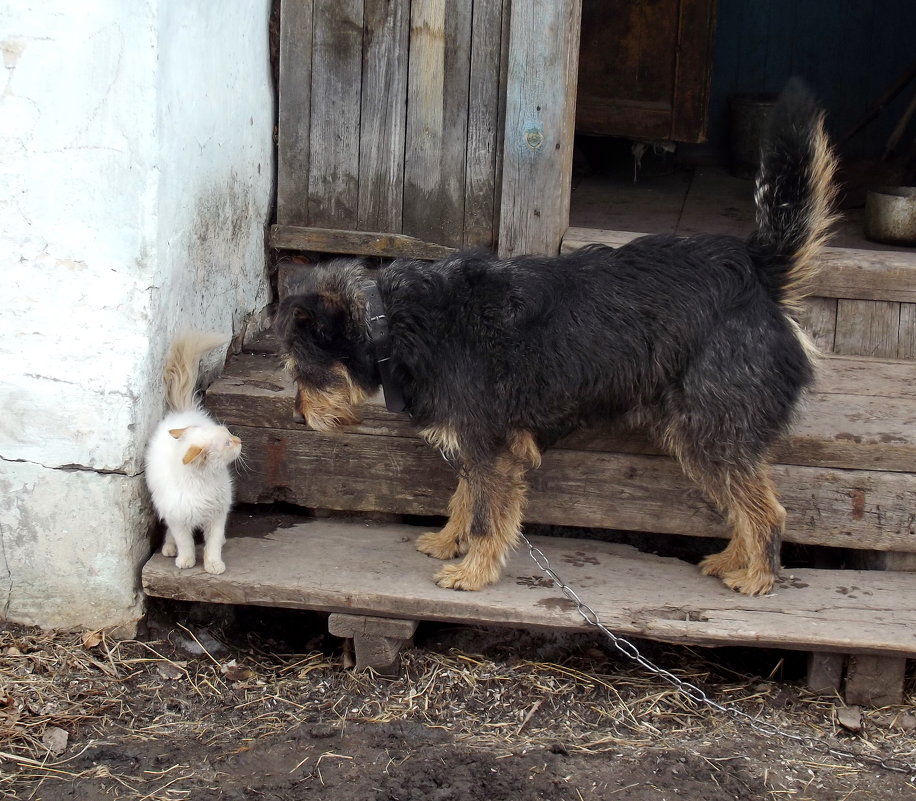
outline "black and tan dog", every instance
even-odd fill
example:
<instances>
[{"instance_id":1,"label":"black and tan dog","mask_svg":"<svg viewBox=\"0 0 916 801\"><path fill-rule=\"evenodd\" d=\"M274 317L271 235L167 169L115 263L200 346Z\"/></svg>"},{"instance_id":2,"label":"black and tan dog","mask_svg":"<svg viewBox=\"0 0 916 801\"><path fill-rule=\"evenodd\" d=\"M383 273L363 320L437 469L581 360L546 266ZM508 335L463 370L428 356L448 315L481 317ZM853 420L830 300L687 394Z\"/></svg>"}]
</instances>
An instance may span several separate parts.
<instances>
[{"instance_id":1,"label":"black and tan dog","mask_svg":"<svg viewBox=\"0 0 916 801\"><path fill-rule=\"evenodd\" d=\"M278 311L276 324L298 387L296 408L310 427L325 431L356 422L358 406L383 383L388 395L400 390L423 435L461 468L446 527L418 538L418 550L445 561L464 554L462 562L443 566L435 578L440 586L474 591L497 580L522 523L526 469L538 466L543 451L574 428L594 420L621 417L646 428L720 509L734 532L726 549L702 562L702 570L747 595L770 592L776 575L785 512L775 496L766 461L771 445L786 431L800 394L813 377L812 348L791 315L815 271L831 218L834 163L819 110L803 86L792 81L775 108L756 188L757 230L746 240L725 236L646 236L618 249L592 245L567 256L500 259L483 252L463 252L435 263L402 259L374 271L355 259L304 269Z\"/></svg>"}]
</instances>

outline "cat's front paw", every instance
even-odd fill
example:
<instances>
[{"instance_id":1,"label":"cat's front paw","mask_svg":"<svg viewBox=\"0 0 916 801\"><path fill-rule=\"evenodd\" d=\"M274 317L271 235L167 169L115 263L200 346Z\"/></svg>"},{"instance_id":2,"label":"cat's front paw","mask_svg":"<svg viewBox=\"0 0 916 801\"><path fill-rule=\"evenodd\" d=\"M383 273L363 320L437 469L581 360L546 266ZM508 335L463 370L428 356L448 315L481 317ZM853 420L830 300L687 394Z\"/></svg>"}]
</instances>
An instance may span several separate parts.
<instances>
[{"instance_id":1,"label":"cat's front paw","mask_svg":"<svg viewBox=\"0 0 916 801\"><path fill-rule=\"evenodd\" d=\"M224 573L226 569L225 563L219 559L204 559L204 570L209 574L218 575Z\"/></svg>"},{"instance_id":2,"label":"cat's front paw","mask_svg":"<svg viewBox=\"0 0 916 801\"><path fill-rule=\"evenodd\" d=\"M162 555L166 557L173 557L177 555L177 547L174 542L166 541L163 545L161 551Z\"/></svg>"},{"instance_id":3,"label":"cat's front paw","mask_svg":"<svg viewBox=\"0 0 916 801\"><path fill-rule=\"evenodd\" d=\"M183 569L191 568L195 566L196 560L194 553L193 552L189 555L178 555L175 560L176 568Z\"/></svg>"}]
</instances>

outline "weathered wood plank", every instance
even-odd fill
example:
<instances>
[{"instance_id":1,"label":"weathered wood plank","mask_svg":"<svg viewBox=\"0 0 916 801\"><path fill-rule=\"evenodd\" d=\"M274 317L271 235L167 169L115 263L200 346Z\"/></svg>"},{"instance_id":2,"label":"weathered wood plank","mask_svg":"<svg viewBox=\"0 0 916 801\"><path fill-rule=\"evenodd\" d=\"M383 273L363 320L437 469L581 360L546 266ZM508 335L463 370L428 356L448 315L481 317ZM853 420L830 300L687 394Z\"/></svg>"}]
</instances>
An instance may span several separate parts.
<instances>
[{"instance_id":1,"label":"weathered wood plank","mask_svg":"<svg viewBox=\"0 0 916 801\"><path fill-rule=\"evenodd\" d=\"M864 358L824 358L816 390L806 398L798 421L774 455L776 460L789 464L869 470L916 472L916 427L913 410L916 406L916 365L909 362L885 362ZM225 374L210 388L206 404L223 422L301 431L302 427L292 419L292 385L276 358L244 354L234 360ZM656 455L660 452L640 433L604 426L576 432L555 446L560 449L599 451ZM382 405L367 405L362 424L345 429L347 433L415 437L417 432L406 416L388 413Z\"/></svg>"},{"instance_id":2,"label":"weathered wood plank","mask_svg":"<svg viewBox=\"0 0 916 801\"><path fill-rule=\"evenodd\" d=\"M578 65L581 0L558 4L549 0L513 0L511 8L503 166L500 206L499 253L503 256L556 253L569 219L570 186Z\"/></svg>"},{"instance_id":3,"label":"weathered wood plank","mask_svg":"<svg viewBox=\"0 0 916 801\"><path fill-rule=\"evenodd\" d=\"M500 146L499 125L504 95L499 81L503 59L503 15L508 13L508 3L503 0L478 0L473 6L469 83L469 96L471 100L468 112L463 244L496 248L496 210Z\"/></svg>"},{"instance_id":4,"label":"weathered wood plank","mask_svg":"<svg viewBox=\"0 0 916 801\"><path fill-rule=\"evenodd\" d=\"M271 229L270 244L272 248L281 249L389 257L407 257L433 260L443 258L454 252L453 248L399 234L292 226L273 225Z\"/></svg>"},{"instance_id":5,"label":"weathered wood plank","mask_svg":"<svg viewBox=\"0 0 916 801\"><path fill-rule=\"evenodd\" d=\"M363 0L313 0L314 5L310 145L310 160L308 176L309 226L352 229L357 227L359 145L363 26Z\"/></svg>"},{"instance_id":6,"label":"weathered wood plank","mask_svg":"<svg viewBox=\"0 0 916 801\"><path fill-rule=\"evenodd\" d=\"M895 302L842 299L838 300L836 332L834 351L841 354L846 354L893 358L897 357L900 316L900 304Z\"/></svg>"},{"instance_id":7,"label":"weathered wood plank","mask_svg":"<svg viewBox=\"0 0 916 801\"><path fill-rule=\"evenodd\" d=\"M824 353L833 353L836 335L837 309L838 300L834 298L808 297L802 303L796 317L803 330L807 332L816 346Z\"/></svg>"},{"instance_id":8,"label":"weathered wood plank","mask_svg":"<svg viewBox=\"0 0 916 801\"><path fill-rule=\"evenodd\" d=\"M403 158L406 138L407 62L409 42L409 0L366 0L360 133L358 229L365 231L397 232L401 230L402 216L404 168Z\"/></svg>"},{"instance_id":9,"label":"weathered wood plank","mask_svg":"<svg viewBox=\"0 0 916 801\"><path fill-rule=\"evenodd\" d=\"M678 560L641 553L628 546L574 539L534 537L563 578L574 586L610 629L625 635L701 645L744 644L802 649L897 655L916 654L916 582L908 574L804 569L787 571L770 597L750 598L731 592L719 580L701 576L696 567ZM415 551L416 527L372 525L339 521L280 522L281 527L253 536L235 518L229 528L242 536L230 536L223 551L228 570L220 576L207 575L200 567L179 571L172 560L155 554L142 571L143 588L150 595L186 600L310 609L390 617L585 630L587 626L568 600L546 580L523 549L511 554L502 582L478 592L458 592L437 588L430 578L438 563Z\"/></svg>"},{"instance_id":10,"label":"weathered wood plank","mask_svg":"<svg viewBox=\"0 0 916 801\"><path fill-rule=\"evenodd\" d=\"M280 19L280 70L279 75L277 219L282 224L305 224L308 219L308 197L309 153L311 136L310 125L312 41L312 0L282 0Z\"/></svg>"},{"instance_id":11,"label":"weathered wood plank","mask_svg":"<svg viewBox=\"0 0 916 801\"><path fill-rule=\"evenodd\" d=\"M900 321L898 347L898 359L916 360L916 304L910 303L902 303L900 309Z\"/></svg>"},{"instance_id":12,"label":"weathered wood plank","mask_svg":"<svg viewBox=\"0 0 916 801\"><path fill-rule=\"evenodd\" d=\"M827 355L818 361L817 372L817 380L813 391L820 393L832 393L854 395L895 397L916 399L916 366L906 360L888 359L879 359L863 356Z\"/></svg>"},{"instance_id":13,"label":"weathered wood plank","mask_svg":"<svg viewBox=\"0 0 916 801\"><path fill-rule=\"evenodd\" d=\"M284 501L307 507L427 515L444 515L457 479L435 450L417 437L334 434L232 425L231 430L243 439L247 470L237 489L239 501L257 503ZM683 474L673 460L665 456L559 449L545 453L541 469L528 474L531 489L525 520L538 523L718 537L728 536L721 518ZM912 509L916 506L916 476L906 473L830 469L780 464L772 468L777 490L789 516L786 540L794 542L879 550L916 551Z\"/></svg>"},{"instance_id":14,"label":"weathered wood plank","mask_svg":"<svg viewBox=\"0 0 916 801\"><path fill-rule=\"evenodd\" d=\"M410 48L408 82L407 137L403 223L403 233L450 246L461 246L463 235L468 121L471 17L472 5L465 3L448 3L444 0L415 0L411 5Z\"/></svg>"},{"instance_id":15,"label":"weathered wood plank","mask_svg":"<svg viewBox=\"0 0 916 801\"><path fill-rule=\"evenodd\" d=\"M821 297L908 302L916 303L916 254L903 251L875 251L846 248L825 248L824 267L814 284L812 295ZM590 243L600 243L618 247L646 234L642 233L584 228L569 228L563 237L562 252L570 252Z\"/></svg>"}]
</instances>

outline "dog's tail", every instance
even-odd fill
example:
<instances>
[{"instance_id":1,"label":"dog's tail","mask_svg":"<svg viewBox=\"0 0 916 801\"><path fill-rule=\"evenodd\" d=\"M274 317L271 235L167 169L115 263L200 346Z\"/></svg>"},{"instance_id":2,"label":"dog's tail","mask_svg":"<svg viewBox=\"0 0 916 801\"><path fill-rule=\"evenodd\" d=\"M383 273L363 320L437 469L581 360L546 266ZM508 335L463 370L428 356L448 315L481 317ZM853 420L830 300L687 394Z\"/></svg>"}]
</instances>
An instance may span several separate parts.
<instances>
[{"instance_id":1,"label":"dog's tail","mask_svg":"<svg viewBox=\"0 0 916 801\"><path fill-rule=\"evenodd\" d=\"M185 411L195 406L195 392L198 376L200 359L206 353L227 342L227 337L221 334L194 332L187 332L179 335L173 343L168 354L163 374L168 406L173 411Z\"/></svg>"},{"instance_id":2,"label":"dog's tail","mask_svg":"<svg viewBox=\"0 0 916 801\"><path fill-rule=\"evenodd\" d=\"M794 307L810 292L811 282L820 270L819 257L835 218L832 210L836 192L834 181L836 160L824 129L824 115L811 94L799 79L791 79L781 94L772 112L767 140L763 148L755 195L757 230L750 238L749 245L764 280L773 297L786 306Z\"/></svg>"}]
</instances>

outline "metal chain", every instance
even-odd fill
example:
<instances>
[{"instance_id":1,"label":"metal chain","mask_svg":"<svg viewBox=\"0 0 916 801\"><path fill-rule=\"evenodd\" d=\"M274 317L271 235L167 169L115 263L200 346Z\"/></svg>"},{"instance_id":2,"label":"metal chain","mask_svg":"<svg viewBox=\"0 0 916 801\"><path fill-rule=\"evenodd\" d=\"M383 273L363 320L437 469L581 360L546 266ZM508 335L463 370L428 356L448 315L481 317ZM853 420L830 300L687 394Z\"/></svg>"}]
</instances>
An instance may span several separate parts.
<instances>
[{"instance_id":1,"label":"metal chain","mask_svg":"<svg viewBox=\"0 0 916 801\"><path fill-rule=\"evenodd\" d=\"M760 720L732 706L725 706L710 698L702 689L662 668L643 656L633 643L615 634L603 624L598 615L578 594L575 590L560 577L552 567L549 560L542 550L533 545L523 532L519 534L527 547L530 555L538 567L575 606L576 610L586 623L599 629L608 639L617 651L649 672L656 675L674 687L686 697L698 704L707 706L745 724L750 728L764 735L791 740L809 749L823 751L843 759L859 760L895 772L907 774L916 773L916 766L831 747L811 737L794 734L766 721Z\"/></svg>"}]
</instances>

